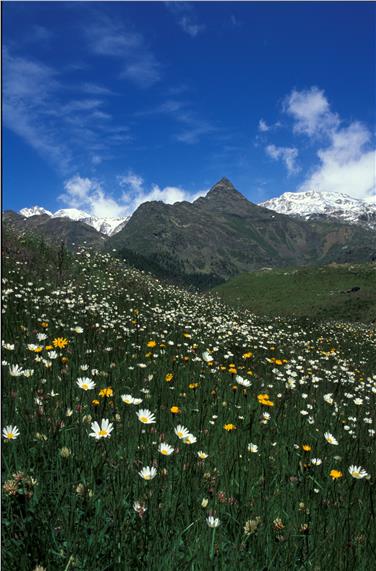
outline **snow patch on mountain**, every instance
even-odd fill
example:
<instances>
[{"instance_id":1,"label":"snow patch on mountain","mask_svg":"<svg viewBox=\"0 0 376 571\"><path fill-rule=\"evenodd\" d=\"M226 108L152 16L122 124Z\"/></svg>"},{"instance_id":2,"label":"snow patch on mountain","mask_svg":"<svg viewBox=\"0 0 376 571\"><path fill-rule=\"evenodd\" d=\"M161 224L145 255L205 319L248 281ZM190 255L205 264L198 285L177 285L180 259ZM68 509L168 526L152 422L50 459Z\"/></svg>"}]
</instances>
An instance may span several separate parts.
<instances>
[{"instance_id":1,"label":"snow patch on mountain","mask_svg":"<svg viewBox=\"0 0 376 571\"><path fill-rule=\"evenodd\" d=\"M265 201L259 205L282 214L309 219L326 218L333 218L345 223L361 225L371 229L376 230L376 197L368 201L354 198L342 193L338 193L319 191L314 190L305 192L287 192L278 197Z\"/></svg>"},{"instance_id":2,"label":"snow patch on mountain","mask_svg":"<svg viewBox=\"0 0 376 571\"><path fill-rule=\"evenodd\" d=\"M111 236L122 230L129 219L129 217L118 217L114 218L110 217L95 217L83 211L73 208L61 209L53 213L39 206L32 206L34 207L20 209L20 214L26 217L37 215L47 214L52 218L68 218L74 221L78 221L83 222L91 226L104 235Z\"/></svg>"},{"instance_id":3,"label":"snow patch on mountain","mask_svg":"<svg viewBox=\"0 0 376 571\"><path fill-rule=\"evenodd\" d=\"M20 214L25 217L27 218L32 216L39 215L48 214L46 215L52 216L52 213L42 207L36 206L34 206L30 208L24 208L20 210Z\"/></svg>"}]
</instances>

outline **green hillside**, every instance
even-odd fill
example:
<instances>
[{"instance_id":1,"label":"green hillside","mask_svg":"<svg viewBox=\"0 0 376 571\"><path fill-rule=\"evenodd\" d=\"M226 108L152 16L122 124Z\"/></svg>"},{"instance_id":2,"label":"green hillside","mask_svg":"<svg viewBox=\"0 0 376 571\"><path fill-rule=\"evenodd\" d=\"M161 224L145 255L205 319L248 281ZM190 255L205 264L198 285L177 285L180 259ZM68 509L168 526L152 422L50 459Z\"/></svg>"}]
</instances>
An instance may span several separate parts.
<instances>
[{"instance_id":1,"label":"green hillside","mask_svg":"<svg viewBox=\"0 0 376 571\"><path fill-rule=\"evenodd\" d=\"M36 236L17 235L6 230L3 237L2 418L2 569L9 571L173 571L285 571L369 570L374 568L375 538L375 444L376 339L374 326L356 323L323 322L271 316L262 317L231 307L212 295L192 293L161 281L91 247L69 252Z\"/></svg>"},{"instance_id":2,"label":"green hillside","mask_svg":"<svg viewBox=\"0 0 376 571\"><path fill-rule=\"evenodd\" d=\"M218 293L223 300L237 306L245 306L255 313L271 315L289 315L315 317L322 319L333 319L370 322L376 320L376 263L368 264L335 264L322 267L286 268L272 270L266 269L250 273L244 273L215 288L214 291Z\"/></svg>"}]
</instances>

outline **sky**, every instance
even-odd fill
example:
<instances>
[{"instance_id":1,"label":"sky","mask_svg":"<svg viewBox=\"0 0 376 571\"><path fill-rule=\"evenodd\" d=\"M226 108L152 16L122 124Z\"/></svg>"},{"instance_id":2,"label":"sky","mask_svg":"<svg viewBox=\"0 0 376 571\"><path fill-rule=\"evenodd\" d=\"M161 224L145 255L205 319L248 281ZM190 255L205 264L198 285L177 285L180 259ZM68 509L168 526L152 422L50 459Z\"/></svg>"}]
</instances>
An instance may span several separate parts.
<instances>
[{"instance_id":1,"label":"sky","mask_svg":"<svg viewBox=\"0 0 376 571\"><path fill-rule=\"evenodd\" d=\"M162 200L169 203L182 200L195 200L225 175L250 201L258 203L286 192L313 190L340 192L368 200L375 199L376 112L375 89L375 3L355 2L4 2L3 7L3 208L16 210L38 204L52 211L62 208L78 208L96 216L129 216L144 200Z\"/></svg>"}]
</instances>

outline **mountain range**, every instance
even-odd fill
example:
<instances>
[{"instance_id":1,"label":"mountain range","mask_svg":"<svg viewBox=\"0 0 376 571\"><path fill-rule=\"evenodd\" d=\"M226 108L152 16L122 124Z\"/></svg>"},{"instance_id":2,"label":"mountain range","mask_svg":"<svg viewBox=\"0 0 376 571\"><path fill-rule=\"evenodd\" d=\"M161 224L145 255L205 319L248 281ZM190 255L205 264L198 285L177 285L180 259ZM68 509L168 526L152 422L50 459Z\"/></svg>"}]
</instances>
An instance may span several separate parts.
<instances>
[{"instance_id":1,"label":"mountain range","mask_svg":"<svg viewBox=\"0 0 376 571\"><path fill-rule=\"evenodd\" d=\"M342 193L338 193L314 191L309 191L305 192L287 192L276 198L270 199L259 205L282 214L301 217L305 219L321 219L330 218L350 224L358 224L376 231L376 197L369 201L354 198Z\"/></svg>"},{"instance_id":2,"label":"mountain range","mask_svg":"<svg viewBox=\"0 0 376 571\"><path fill-rule=\"evenodd\" d=\"M145 202L127 219L96 218L76 209L66 209L52 213L40 207L24 209L19 213L8 211L4 213L4 220L19 231L34 231L55 240L64 240L69 247L84 243L96 247L103 248L138 267L179 283L192 284L198 287L210 287L240 273L268 267L316 265L374 260L376 256L376 235L374 221L375 212L372 205L363 208L363 203L344 195L335 196L328 193L300 193L300 198L293 192L259 205L253 204L237 191L227 178L223 178L211 188L205 197L200 197L192 203L184 201L172 205L157 201Z\"/></svg>"},{"instance_id":3,"label":"mountain range","mask_svg":"<svg viewBox=\"0 0 376 571\"><path fill-rule=\"evenodd\" d=\"M73 208L65 209L61 209L53 213L39 206L34 206L30 208L24 208L20 210L20 215L27 218L40 215L45 215L53 219L56 218L67 218L74 221L80 221L94 228L102 234L110 236L121 230L129 219L129 217L99 217L93 216L83 211Z\"/></svg>"}]
</instances>

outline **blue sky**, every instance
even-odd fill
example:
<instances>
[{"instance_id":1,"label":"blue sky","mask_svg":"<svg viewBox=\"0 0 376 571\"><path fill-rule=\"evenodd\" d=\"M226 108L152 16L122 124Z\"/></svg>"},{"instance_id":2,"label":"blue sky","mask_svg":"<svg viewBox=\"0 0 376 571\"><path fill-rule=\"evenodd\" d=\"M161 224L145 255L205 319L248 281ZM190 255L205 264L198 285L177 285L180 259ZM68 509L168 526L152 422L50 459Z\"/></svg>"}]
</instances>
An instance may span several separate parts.
<instances>
[{"instance_id":1,"label":"blue sky","mask_svg":"<svg viewBox=\"0 0 376 571\"><path fill-rule=\"evenodd\" d=\"M255 203L288 191L317 189L341 192L368 199L375 195L375 4L355 2L292 3L224 2L3 2L3 183L4 207L15 209L38 204L53 211L65 207L77 207L95 214L119 216L130 214L144 199L160 199L169 202L193 198L207 191L222 175L230 178L238 189Z\"/></svg>"}]
</instances>

